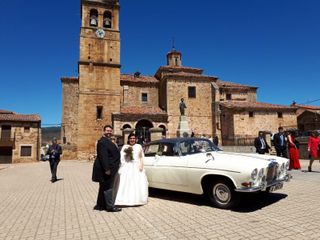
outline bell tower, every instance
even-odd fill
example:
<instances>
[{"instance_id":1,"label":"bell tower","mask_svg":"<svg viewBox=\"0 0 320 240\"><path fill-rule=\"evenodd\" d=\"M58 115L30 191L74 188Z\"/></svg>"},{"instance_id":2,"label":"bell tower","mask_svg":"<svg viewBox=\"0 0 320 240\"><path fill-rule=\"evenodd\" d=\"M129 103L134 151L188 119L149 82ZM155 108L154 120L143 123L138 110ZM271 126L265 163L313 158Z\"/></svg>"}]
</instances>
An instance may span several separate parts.
<instances>
[{"instance_id":1,"label":"bell tower","mask_svg":"<svg viewBox=\"0 0 320 240\"><path fill-rule=\"evenodd\" d=\"M79 80L78 124L78 137L77 144L78 158L86 158L81 153L95 152L95 144L98 138L101 136L102 128L105 124L112 124L112 113L120 113L120 42L119 19L119 13L120 9L119 0L81 0L81 19L80 42L80 59L78 64Z\"/></svg>"},{"instance_id":2,"label":"bell tower","mask_svg":"<svg viewBox=\"0 0 320 240\"><path fill-rule=\"evenodd\" d=\"M167 55L167 65L171 67L181 67L182 65L182 56L181 52L178 52L174 47Z\"/></svg>"}]
</instances>

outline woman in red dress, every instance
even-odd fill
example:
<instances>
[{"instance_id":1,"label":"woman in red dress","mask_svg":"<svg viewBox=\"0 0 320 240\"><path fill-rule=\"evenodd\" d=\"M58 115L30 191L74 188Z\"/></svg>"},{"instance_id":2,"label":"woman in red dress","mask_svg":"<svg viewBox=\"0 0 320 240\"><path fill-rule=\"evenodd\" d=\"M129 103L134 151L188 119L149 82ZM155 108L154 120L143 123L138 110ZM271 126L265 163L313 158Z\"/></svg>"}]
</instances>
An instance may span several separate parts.
<instances>
[{"instance_id":1,"label":"woman in red dress","mask_svg":"<svg viewBox=\"0 0 320 240\"><path fill-rule=\"evenodd\" d=\"M289 169L301 169L299 158L299 150L297 144L296 146L295 137L295 133L292 131L291 133L290 131L287 137L288 139L288 145L290 161Z\"/></svg>"},{"instance_id":2,"label":"woman in red dress","mask_svg":"<svg viewBox=\"0 0 320 240\"><path fill-rule=\"evenodd\" d=\"M312 165L315 159L320 159L320 151L319 147L320 141L319 133L317 131L313 131L315 132L312 132L308 142L308 150L310 159L309 163L308 170L310 173L312 170Z\"/></svg>"}]
</instances>

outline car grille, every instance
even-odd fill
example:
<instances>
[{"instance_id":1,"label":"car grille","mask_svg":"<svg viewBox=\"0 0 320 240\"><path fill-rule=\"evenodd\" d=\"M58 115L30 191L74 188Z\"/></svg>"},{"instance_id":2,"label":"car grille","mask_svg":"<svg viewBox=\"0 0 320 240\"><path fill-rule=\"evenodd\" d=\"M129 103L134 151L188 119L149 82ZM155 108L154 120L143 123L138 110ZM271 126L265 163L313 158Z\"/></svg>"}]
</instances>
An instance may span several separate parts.
<instances>
[{"instance_id":1,"label":"car grille","mask_svg":"<svg viewBox=\"0 0 320 240\"><path fill-rule=\"evenodd\" d=\"M266 178L268 186L270 184L277 179L277 176L279 164L275 162L271 162L268 167L267 172L267 178Z\"/></svg>"}]
</instances>

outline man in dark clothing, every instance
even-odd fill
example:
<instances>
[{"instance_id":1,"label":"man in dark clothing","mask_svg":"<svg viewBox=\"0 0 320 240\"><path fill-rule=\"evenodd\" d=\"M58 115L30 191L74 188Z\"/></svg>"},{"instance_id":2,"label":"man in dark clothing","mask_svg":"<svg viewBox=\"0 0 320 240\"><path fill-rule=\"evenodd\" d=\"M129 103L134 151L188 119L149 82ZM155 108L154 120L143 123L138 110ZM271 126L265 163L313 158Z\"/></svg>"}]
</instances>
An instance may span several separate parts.
<instances>
[{"instance_id":1,"label":"man in dark clothing","mask_svg":"<svg viewBox=\"0 0 320 240\"><path fill-rule=\"evenodd\" d=\"M287 150L287 141L282 127L279 127L278 129L278 133L275 134L273 138L273 142L276 150L277 156L280 156L286 158L288 157Z\"/></svg>"},{"instance_id":2,"label":"man in dark clothing","mask_svg":"<svg viewBox=\"0 0 320 240\"><path fill-rule=\"evenodd\" d=\"M117 212L122 210L114 206L115 197L119 178L118 175L118 171L120 164L120 152L116 145L111 141L112 134L113 130L112 126L106 125L104 128L104 134L100 139L97 144L97 157L94 163L93 167L93 171L92 180L95 182L99 182L99 190L96 207L95 205L94 210L106 210L110 212Z\"/></svg>"},{"instance_id":3,"label":"man in dark clothing","mask_svg":"<svg viewBox=\"0 0 320 240\"><path fill-rule=\"evenodd\" d=\"M53 137L52 141L52 145L50 145L47 151L47 155L49 155L49 161L52 178L51 176L51 182L53 183L57 181L57 177L56 175L57 171L57 167L60 161L60 155L62 154L62 150L61 146L57 143L57 139Z\"/></svg>"},{"instance_id":4,"label":"man in dark clothing","mask_svg":"<svg viewBox=\"0 0 320 240\"><path fill-rule=\"evenodd\" d=\"M262 154L269 153L270 146L267 143L265 139L265 137L263 133L264 132L259 132L259 136L255 139L254 144L257 153Z\"/></svg>"}]
</instances>

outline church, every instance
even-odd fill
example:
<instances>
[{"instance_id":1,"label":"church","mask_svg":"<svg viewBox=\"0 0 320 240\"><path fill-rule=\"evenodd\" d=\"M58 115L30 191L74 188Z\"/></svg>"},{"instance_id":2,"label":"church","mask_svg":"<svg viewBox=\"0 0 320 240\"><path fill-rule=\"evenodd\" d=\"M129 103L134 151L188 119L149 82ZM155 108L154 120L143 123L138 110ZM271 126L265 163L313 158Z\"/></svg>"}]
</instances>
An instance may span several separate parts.
<instances>
[{"instance_id":1,"label":"church","mask_svg":"<svg viewBox=\"0 0 320 240\"><path fill-rule=\"evenodd\" d=\"M276 132L279 126L287 128L297 128L296 107L257 102L257 87L245 85L224 81L215 76L207 76L202 69L183 65L182 58L182 53L174 48L166 55L167 65L158 67L153 76L145 76L138 72L131 74L121 74L120 50L121 46L119 20L120 5L119 0L81 0L80 58L78 64L78 77L61 77L63 99L61 136L66 149L64 159L85 159L94 154L96 141L100 138L104 125L111 124L114 128L114 134L124 141L129 132L135 131L137 135L147 140L153 140L165 137L170 138L181 136L181 121L185 122L185 133L189 135L212 137L217 136L221 145L234 145L242 139L248 139L256 137L259 131L264 130ZM181 116L179 105L183 97L186 107L184 116Z\"/></svg>"}]
</instances>

